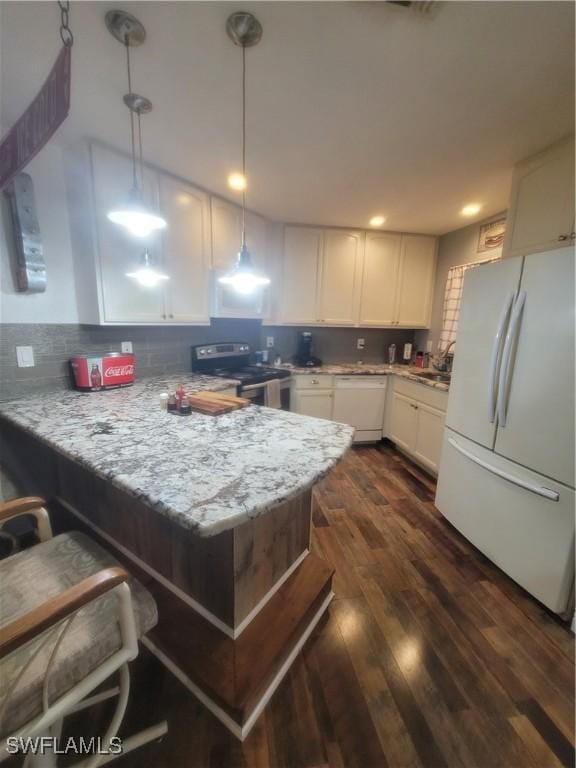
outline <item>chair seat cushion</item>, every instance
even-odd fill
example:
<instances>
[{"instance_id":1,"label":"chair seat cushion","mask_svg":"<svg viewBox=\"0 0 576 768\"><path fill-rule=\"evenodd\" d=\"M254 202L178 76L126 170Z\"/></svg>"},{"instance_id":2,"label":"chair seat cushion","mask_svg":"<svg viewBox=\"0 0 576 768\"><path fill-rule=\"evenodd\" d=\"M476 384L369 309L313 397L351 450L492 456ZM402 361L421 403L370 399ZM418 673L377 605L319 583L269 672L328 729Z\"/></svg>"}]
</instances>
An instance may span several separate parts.
<instances>
[{"instance_id":1,"label":"chair seat cushion","mask_svg":"<svg viewBox=\"0 0 576 768\"><path fill-rule=\"evenodd\" d=\"M119 564L108 552L82 533L72 532L59 535L50 540L0 561L0 626L4 626L91 575ZM50 702L54 702L81 681L122 646L118 623L119 603L117 595L108 593L88 604L77 613L63 636L52 665L48 690ZM42 712L43 687L47 664L64 624L61 623L0 660L0 736L12 733ZM157 622L157 608L152 596L134 579L129 579L138 638L150 630ZM26 663L28 667L11 692L13 686Z\"/></svg>"}]
</instances>

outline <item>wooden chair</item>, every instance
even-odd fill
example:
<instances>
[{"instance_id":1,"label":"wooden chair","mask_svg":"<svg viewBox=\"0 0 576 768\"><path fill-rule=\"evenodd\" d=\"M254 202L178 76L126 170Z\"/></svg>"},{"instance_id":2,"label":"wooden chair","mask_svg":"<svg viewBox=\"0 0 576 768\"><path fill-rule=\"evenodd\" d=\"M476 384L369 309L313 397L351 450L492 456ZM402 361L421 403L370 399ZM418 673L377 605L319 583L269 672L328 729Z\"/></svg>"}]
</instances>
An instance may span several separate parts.
<instances>
[{"instance_id":1,"label":"wooden chair","mask_svg":"<svg viewBox=\"0 0 576 768\"><path fill-rule=\"evenodd\" d=\"M122 742L122 753L114 754L118 748L116 736L127 707L130 683L128 663L138 655L138 639L158 623L155 601L137 580L132 579L113 557L89 537L77 532L66 533L53 537L49 518L43 498L27 497L0 504L0 526L19 515L34 515L40 543L0 561L0 763L27 739L45 736L59 739L64 716L115 696L119 698L114 714L101 744L110 754L91 754L75 766L94 768L164 735L168 727L164 721ZM25 766L55 766L57 754L49 737L43 743L49 747L46 754L28 754ZM119 672L119 685L94 693L95 689L115 672Z\"/></svg>"}]
</instances>

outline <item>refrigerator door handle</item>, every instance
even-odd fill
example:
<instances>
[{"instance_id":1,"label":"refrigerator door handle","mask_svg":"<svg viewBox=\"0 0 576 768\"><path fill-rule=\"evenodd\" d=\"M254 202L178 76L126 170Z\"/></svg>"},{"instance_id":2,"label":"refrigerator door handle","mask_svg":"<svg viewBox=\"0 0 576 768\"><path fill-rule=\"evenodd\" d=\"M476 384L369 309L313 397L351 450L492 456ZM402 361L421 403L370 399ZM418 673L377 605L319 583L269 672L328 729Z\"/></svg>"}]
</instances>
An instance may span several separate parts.
<instances>
[{"instance_id":1,"label":"refrigerator door handle","mask_svg":"<svg viewBox=\"0 0 576 768\"><path fill-rule=\"evenodd\" d=\"M494 338L489 371L489 419L490 423L494 422L496 415L496 409L498 385L498 376L502 354L502 345L505 331L515 296L515 291L511 291L508 296L502 309L496 333Z\"/></svg>"},{"instance_id":2,"label":"refrigerator door handle","mask_svg":"<svg viewBox=\"0 0 576 768\"><path fill-rule=\"evenodd\" d=\"M498 426L504 428L506 424L510 370L512 354L519 331L520 324L522 313L527 296L526 291L520 291L513 308L503 350L498 390Z\"/></svg>"},{"instance_id":3,"label":"refrigerator door handle","mask_svg":"<svg viewBox=\"0 0 576 768\"><path fill-rule=\"evenodd\" d=\"M490 464L466 449L459 444L452 438L448 438L448 443L461 454L481 467L507 481L554 502L559 502L559 494L543 486L539 486L524 480L509 473L495 466Z\"/></svg>"}]
</instances>

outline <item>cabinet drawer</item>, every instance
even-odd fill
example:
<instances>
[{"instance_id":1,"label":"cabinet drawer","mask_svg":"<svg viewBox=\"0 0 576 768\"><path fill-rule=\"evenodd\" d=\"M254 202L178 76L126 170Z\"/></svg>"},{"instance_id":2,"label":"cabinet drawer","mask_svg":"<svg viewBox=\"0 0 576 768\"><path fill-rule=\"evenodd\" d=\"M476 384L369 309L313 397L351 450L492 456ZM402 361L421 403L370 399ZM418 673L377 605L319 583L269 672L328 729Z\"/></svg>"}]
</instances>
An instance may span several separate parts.
<instances>
[{"instance_id":1,"label":"cabinet drawer","mask_svg":"<svg viewBox=\"0 0 576 768\"><path fill-rule=\"evenodd\" d=\"M296 375L292 377L293 385L295 389L331 389L333 386L333 376L322 374L318 375L310 374L304 374L302 375Z\"/></svg>"},{"instance_id":2,"label":"cabinet drawer","mask_svg":"<svg viewBox=\"0 0 576 768\"><path fill-rule=\"evenodd\" d=\"M439 390L420 383L403 378L400 376L394 376L394 392L398 393L442 411L446 411L448 399L448 391Z\"/></svg>"}]
</instances>

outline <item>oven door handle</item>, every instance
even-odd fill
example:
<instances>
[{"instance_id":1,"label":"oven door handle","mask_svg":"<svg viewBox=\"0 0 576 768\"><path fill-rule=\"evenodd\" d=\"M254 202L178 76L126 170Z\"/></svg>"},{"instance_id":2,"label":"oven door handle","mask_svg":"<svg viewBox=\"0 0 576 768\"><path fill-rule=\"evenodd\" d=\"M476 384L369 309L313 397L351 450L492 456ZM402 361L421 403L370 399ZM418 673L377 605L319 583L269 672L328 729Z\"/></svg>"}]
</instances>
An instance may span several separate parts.
<instances>
[{"instance_id":1,"label":"oven door handle","mask_svg":"<svg viewBox=\"0 0 576 768\"><path fill-rule=\"evenodd\" d=\"M265 389L267 383L263 382L261 383L260 383L244 386L241 387L241 393L255 392L256 391L260 389Z\"/></svg>"}]
</instances>

